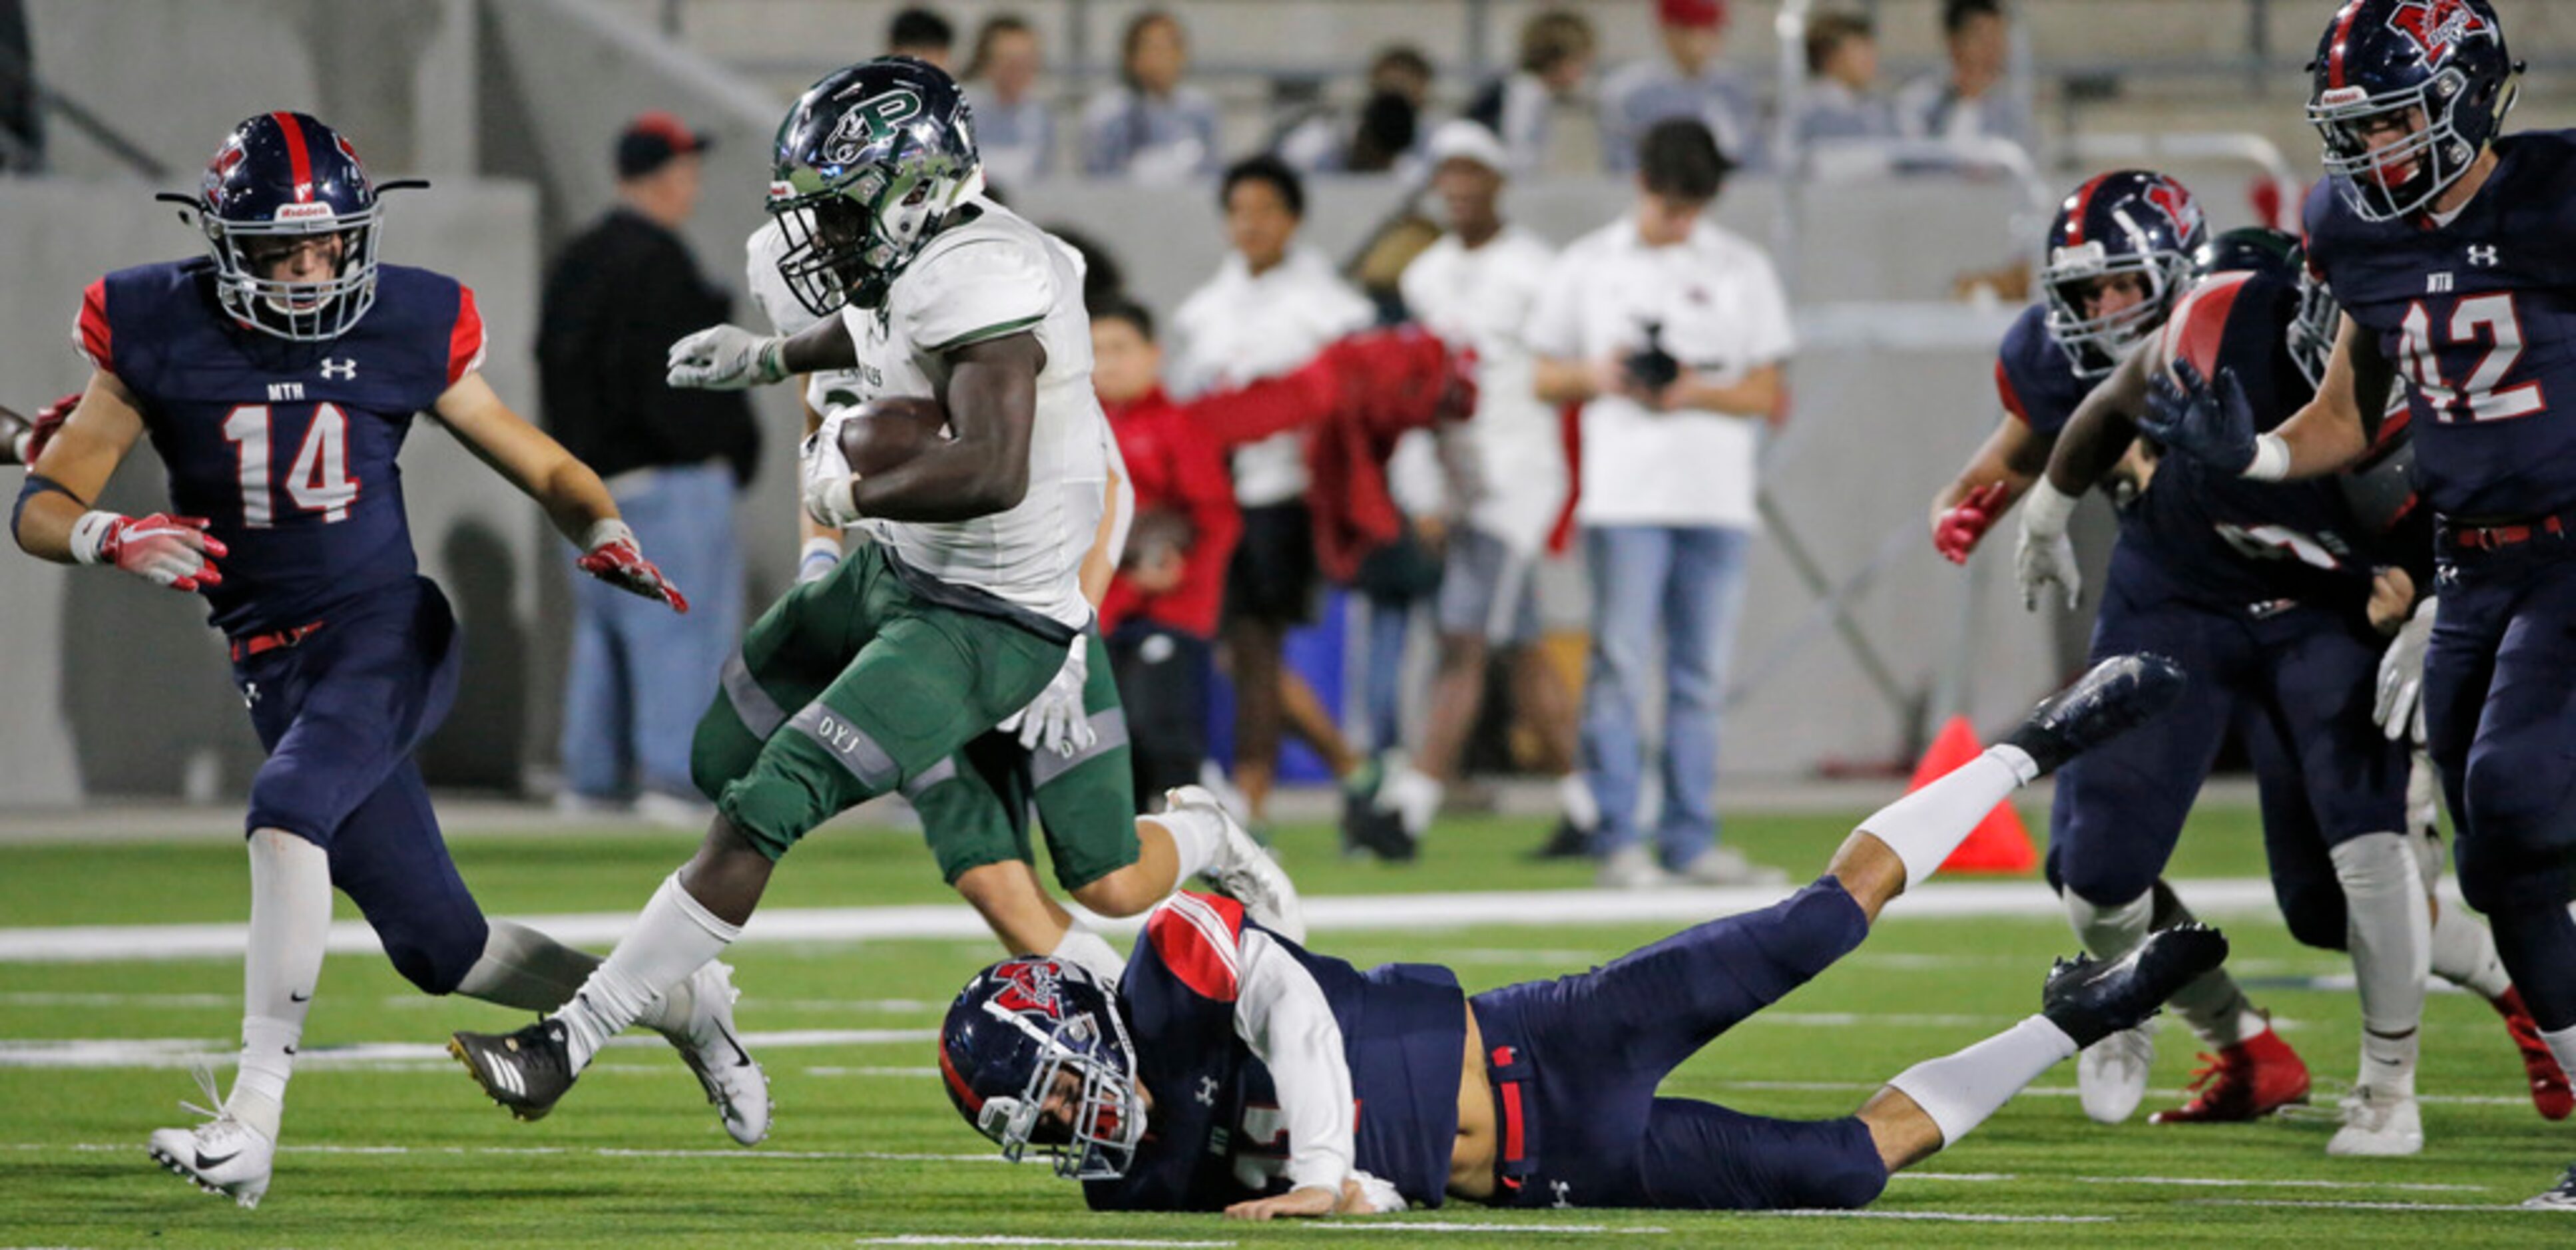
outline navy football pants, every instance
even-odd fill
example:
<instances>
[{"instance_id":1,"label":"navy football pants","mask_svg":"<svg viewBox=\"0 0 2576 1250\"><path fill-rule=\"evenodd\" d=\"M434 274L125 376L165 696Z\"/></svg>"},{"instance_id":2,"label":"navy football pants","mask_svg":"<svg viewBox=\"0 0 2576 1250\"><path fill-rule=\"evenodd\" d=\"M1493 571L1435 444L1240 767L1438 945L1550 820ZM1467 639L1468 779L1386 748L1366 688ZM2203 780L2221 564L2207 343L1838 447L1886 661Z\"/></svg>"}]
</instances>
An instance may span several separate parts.
<instances>
[{"instance_id":1,"label":"navy football pants","mask_svg":"<svg viewBox=\"0 0 2576 1250\"><path fill-rule=\"evenodd\" d=\"M2275 887L2294 932L2314 945L2342 945L2344 905L2328 853L2331 847L2368 833L2404 831L2407 750L2387 740L2370 717L2381 641L2362 623L2322 608L2294 607L2264 618L2141 594L2116 575L2109 580L2091 647L2093 657L2148 650L2176 660L2187 676L2186 690L2175 708L2071 762L2062 770L2052 811L2051 874L2089 903L2117 907L2145 894L2165 867L2231 723L2241 732L2256 766Z\"/></svg>"},{"instance_id":2,"label":"navy football pants","mask_svg":"<svg viewBox=\"0 0 2576 1250\"><path fill-rule=\"evenodd\" d=\"M2457 830L2455 861L2465 900L2491 919L2500 955L2540 1026L2550 1031L2576 1025L2576 923L2569 918L2569 851L2576 846L2576 564L2560 541L2545 541L2503 551L2446 556L2438 569L2439 616L2428 649L2424 686L2430 752L2440 771Z\"/></svg>"},{"instance_id":3,"label":"navy football pants","mask_svg":"<svg viewBox=\"0 0 2576 1250\"><path fill-rule=\"evenodd\" d=\"M449 857L412 753L444 718L456 693L461 650L448 602L433 583L418 578L411 587L376 594L324 618L321 628L296 645L266 651L235 664L235 676L268 757L252 783L247 828L280 828L325 849L334 884L358 904L399 972L428 993L453 991L481 953L488 933L484 917Z\"/></svg>"},{"instance_id":4,"label":"navy football pants","mask_svg":"<svg viewBox=\"0 0 2576 1250\"><path fill-rule=\"evenodd\" d=\"M1655 1096L1666 1075L1724 1031L1803 984L1860 943L1868 931L1865 916L1838 881L1826 878L1769 908L1703 923L1583 974L1505 987L1471 998L1496 1081L1518 1086L1524 1160L1504 1167L1518 1187L1497 1192L1500 1205L1720 1209L1856 1208L1876 1199L1888 1177L1867 1129L1855 1115L1829 1121L1793 1121L1747 1115L1715 1104Z\"/></svg>"}]
</instances>

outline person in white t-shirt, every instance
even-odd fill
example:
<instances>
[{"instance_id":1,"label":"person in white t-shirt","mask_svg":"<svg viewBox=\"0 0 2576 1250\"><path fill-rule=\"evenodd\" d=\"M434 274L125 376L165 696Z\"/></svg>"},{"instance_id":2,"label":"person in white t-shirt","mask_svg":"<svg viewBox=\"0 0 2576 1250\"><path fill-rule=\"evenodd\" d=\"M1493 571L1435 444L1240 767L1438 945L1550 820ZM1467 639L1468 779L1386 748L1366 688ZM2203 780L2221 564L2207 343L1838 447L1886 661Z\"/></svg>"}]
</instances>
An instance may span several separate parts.
<instances>
[{"instance_id":1,"label":"person in white t-shirt","mask_svg":"<svg viewBox=\"0 0 2576 1250\"><path fill-rule=\"evenodd\" d=\"M1182 303L1173 317L1172 391L1183 399L1281 374L1305 364L1323 345L1372 324L1375 310L1319 252L1294 242L1304 209L1303 184L1292 169L1272 155L1241 160L1227 170L1219 193L1231 249L1215 275ZM1236 696L1235 780L1256 824L1264 817L1283 722L1310 742L1338 779L1354 776L1358 761L1310 690L1282 667L1286 632L1313 618L1318 584L1303 433L1291 430L1234 449L1231 466L1244 525L1228 576L1224 634Z\"/></svg>"},{"instance_id":2,"label":"person in white t-shirt","mask_svg":"<svg viewBox=\"0 0 2576 1250\"><path fill-rule=\"evenodd\" d=\"M1781 404L1783 365L1793 346L1789 312L1777 276L1761 250L1707 220L1707 210L1730 167L1707 128L1694 119L1655 123L1640 140L1636 204L1631 213L1576 241L1559 256L1525 330L1540 399L1583 403L1579 520L1592 589L1593 631L1580 729L1585 766L1599 810L1603 885L1643 887L1667 879L1640 839L1641 708L1655 682L1649 667L1661 635L1666 700L1661 749L1662 804L1654 835L1665 868L1702 883L1740 883L1779 879L1719 844L1713 799L1720 712L1756 514L1754 481L1759 427Z\"/></svg>"},{"instance_id":3,"label":"person in white t-shirt","mask_svg":"<svg viewBox=\"0 0 2576 1250\"><path fill-rule=\"evenodd\" d=\"M1531 359L1522 334L1555 255L1533 232L1505 223L1498 208L1511 160L1493 131L1464 118L1443 124L1431 135L1432 187L1446 208L1449 230L1403 270L1400 289L1410 315L1447 342L1471 346L1477 357L1478 404L1472 420L1441 430L1441 459L1448 470L1450 513L1436 613L1441 643L1427 714L1411 760L1389 766L1372 810L1398 820L1407 834L1419 839L1436 815L1481 708L1487 655L1499 650L1510 657L1513 697L1539 732L1545 768L1556 776L1576 852L1580 854L1598 817L1586 782L1574 769L1576 746L1572 695L1540 650L1535 574L1569 486L1558 415L1531 389Z\"/></svg>"}]
</instances>

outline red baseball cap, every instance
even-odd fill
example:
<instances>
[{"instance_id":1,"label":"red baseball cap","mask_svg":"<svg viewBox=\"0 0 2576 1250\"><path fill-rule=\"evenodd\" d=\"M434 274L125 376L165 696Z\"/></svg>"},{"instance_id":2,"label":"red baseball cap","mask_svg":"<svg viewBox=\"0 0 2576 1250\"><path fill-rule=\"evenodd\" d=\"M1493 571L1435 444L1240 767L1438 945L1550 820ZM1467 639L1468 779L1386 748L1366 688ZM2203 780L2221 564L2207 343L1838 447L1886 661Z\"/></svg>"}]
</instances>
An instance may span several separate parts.
<instances>
[{"instance_id":1,"label":"red baseball cap","mask_svg":"<svg viewBox=\"0 0 2576 1250\"><path fill-rule=\"evenodd\" d=\"M1727 16L1726 0L1658 0L1657 11L1659 23L1668 26L1711 28L1725 25Z\"/></svg>"},{"instance_id":2,"label":"red baseball cap","mask_svg":"<svg viewBox=\"0 0 2576 1250\"><path fill-rule=\"evenodd\" d=\"M652 173L677 155L702 152L713 146L712 136L692 131L674 114L659 109L639 114L629 122L619 138L616 150L616 168L620 178L633 178Z\"/></svg>"}]
</instances>

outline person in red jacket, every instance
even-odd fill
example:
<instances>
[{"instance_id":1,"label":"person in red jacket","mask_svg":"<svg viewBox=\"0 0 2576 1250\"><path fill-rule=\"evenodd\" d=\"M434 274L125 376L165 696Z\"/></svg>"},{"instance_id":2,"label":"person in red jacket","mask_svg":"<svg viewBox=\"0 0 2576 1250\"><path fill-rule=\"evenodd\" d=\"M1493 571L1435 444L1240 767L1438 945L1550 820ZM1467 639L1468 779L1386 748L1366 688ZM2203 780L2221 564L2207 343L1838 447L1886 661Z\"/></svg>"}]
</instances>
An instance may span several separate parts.
<instances>
[{"instance_id":1,"label":"person in red jacket","mask_svg":"<svg viewBox=\"0 0 2576 1250\"><path fill-rule=\"evenodd\" d=\"M1169 399L1160 382L1161 357L1150 313L1124 298L1092 310L1093 384L1119 443L1136 497L1136 521L1122 563L1098 609L1126 716L1138 799L1198 781L1206 751L1212 645L1224 594L1225 574L1242 526L1221 444L1192 408Z\"/></svg>"}]
</instances>

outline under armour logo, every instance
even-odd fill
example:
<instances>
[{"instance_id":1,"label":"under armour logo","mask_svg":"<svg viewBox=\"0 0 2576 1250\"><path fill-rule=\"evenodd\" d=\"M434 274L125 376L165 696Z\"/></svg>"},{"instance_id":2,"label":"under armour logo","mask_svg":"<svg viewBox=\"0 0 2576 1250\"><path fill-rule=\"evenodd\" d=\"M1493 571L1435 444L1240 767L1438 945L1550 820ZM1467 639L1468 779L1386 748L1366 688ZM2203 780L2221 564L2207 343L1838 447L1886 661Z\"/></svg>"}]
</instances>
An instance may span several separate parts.
<instances>
[{"instance_id":1,"label":"under armour logo","mask_svg":"<svg viewBox=\"0 0 2576 1250\"><path fill-rule=\"evenodd\" d=\"M1213 1077L1203 1076L1199 1080L1195 1098L1201 1105L1214 1106L1219 1085Z\"/></svg>"},{"instance_id":2,"label":"under armour logo","mask_svg":"<svg viewBox=\"0 0 2576 1250\"><path fill-rule=\"evenodd\" d=\"M343 359L324 358L320 364L320 376L325 380L353 380L356 376L358 364L353 358Z\"/></svg>"},{"instance_id":3,"label":"under armour logo","mask_svg":"<svg viewBox=\"0 0 2576 1250\"><path fill-rule=\"evenodd\" d=\"M1574 1205L1570 1200L1570 1183L1558 1180L1548 1182L1555 1198L1551 1204L1554 1208L1570 1208Z\"/></svg>"},{"instance_id":4,"label":"under armour logo","mask_svg":"<svg viewBox=\"0 0 2576 1250\"><path fill-rule=\"evenodd\" d=\"M2468 262L2474 266L2485 267L2493 267L2499 264L2499 250L2497 245L2469 245L2466 249Z\"/></svg>"}]
</instances>

